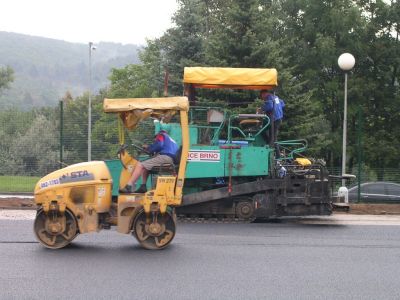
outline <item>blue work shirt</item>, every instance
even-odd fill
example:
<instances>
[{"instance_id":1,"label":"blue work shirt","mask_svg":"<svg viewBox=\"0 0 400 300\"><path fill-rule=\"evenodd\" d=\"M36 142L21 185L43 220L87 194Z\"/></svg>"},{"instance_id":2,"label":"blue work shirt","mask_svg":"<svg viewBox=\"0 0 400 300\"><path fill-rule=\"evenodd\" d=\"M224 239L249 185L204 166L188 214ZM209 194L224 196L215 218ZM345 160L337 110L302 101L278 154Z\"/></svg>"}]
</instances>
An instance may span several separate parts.
<instances>
[{"instance_id":1,"label":"blue work shirt","mask_svg":"<svg viewBox=\"0 0 400 300\"><path fill-rule=\"evenodd\" d=\"M161 132L156 135L154 143L152 144L148 147L148 151L151 153L158 153L162 155L167 155L174 159L179 148L175 141L167 134L165 132Z\"/></svg>"},{"instance_id":2,"label":"blue work shirt","mask_svg":"<svg viewBox=\"0 0 400 300\"><path fill-rule=\"evenodd\" d=\"M277 96L272 94L268 94L265 100L265 102L262 108L265 113L269 113L274 112L274 121L279 120L283 118L283 109L285 105L284 101Z\"/></svg>"}]
</instances>

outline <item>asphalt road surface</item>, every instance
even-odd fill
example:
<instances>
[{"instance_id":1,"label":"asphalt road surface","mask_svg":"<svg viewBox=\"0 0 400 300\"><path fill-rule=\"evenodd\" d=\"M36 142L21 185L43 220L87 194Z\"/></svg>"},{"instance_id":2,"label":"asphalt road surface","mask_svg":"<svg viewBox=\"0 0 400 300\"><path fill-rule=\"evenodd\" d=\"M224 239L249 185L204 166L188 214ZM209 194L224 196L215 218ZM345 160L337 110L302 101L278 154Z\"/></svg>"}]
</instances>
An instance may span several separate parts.
<instances>
[{"instance_id":1,"label":"asphalt road surface","mask_svg":"<svg viewBox=\"0 0 400 300\"><path fill-rule=\"evenodd\" d=\"M119 234L112 230L79 236L70 247L58 250L47 250L37 243L32 232L32 220L17 216L0 218L0 299L7 299L177 299L400 299L400 226L393 220L382 225L371 216L370 223L358 222L350 216L346 221L327 219L309 219L305 221L292 220L276 223L232 224L201 224L179 223L177 235L169 248L159 251L142 250L132 236Z\"/></svg>"}]
</instances>

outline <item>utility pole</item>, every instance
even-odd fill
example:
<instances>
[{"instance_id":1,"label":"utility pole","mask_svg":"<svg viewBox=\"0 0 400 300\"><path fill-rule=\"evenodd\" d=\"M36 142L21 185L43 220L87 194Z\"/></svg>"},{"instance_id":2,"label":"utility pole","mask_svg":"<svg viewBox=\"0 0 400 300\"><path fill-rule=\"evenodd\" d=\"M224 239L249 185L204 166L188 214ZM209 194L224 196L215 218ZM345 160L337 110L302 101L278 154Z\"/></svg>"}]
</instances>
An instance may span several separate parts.
<instances>
[{"instance_id":1,"label":"utility pole","mask_svg":"<svg viewBox=\"0 0 400 300\"><path fill-rule=\"evenodd\" d=\"M91 113L91 102L92 84L92 60L91 58L92 54L92 50L96 50L96 48L91 41L90 43L89 41L89 85L88 104L88 161L91 161L91 118L92 120Z\"/></svg>"}]
</instances>

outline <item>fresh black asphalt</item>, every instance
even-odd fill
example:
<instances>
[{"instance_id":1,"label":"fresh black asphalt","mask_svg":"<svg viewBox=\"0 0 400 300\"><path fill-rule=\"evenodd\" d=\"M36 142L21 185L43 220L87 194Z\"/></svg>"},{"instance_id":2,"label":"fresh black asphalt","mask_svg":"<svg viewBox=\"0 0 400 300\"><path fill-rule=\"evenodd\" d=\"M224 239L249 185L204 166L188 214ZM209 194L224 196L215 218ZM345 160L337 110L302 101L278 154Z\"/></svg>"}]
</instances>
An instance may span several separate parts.
<instances>
[{"instance_id":1,"label":"fresh black asphalt","mask_svg":"<svg viewBox=\"0 0 400 300\"><path fill-rule=\"evenodd\" d=\"M15 221L0 220L0 299L198 299L400 299L400 226L306 225L287 223L224 224L201 224L179 223L176 237L169 248L159 251L150 251L142 249L132 236L119 234L113 230L79 236L70 247L58 250L49 250L36 243L32 230L32 221Z\"/></svg>"}]
</instances>

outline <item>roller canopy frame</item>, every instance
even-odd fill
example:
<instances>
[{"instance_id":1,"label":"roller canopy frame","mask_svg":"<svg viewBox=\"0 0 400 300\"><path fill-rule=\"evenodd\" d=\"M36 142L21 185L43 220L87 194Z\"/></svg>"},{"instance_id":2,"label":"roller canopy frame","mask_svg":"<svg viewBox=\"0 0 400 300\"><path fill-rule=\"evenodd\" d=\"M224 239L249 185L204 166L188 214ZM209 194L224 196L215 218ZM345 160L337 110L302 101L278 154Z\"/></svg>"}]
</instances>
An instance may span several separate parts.
<instances>
[{"instance_id":1,"label":"roller canopy frame","mask_svg":"<svg viewBox=\"0 0 400 300\"><path fill-rule=\"evenodd\" d=\"M188 97L165 97L163 98L137 98L111 99L105 98L103 104L103 110L107 113L118 113L121 120L126 128L131 130L137 127L140 122L150 117L161 120L167 124L177 111L183 111L188 112L189 108Z\"/></svg>"}]
</instances>

